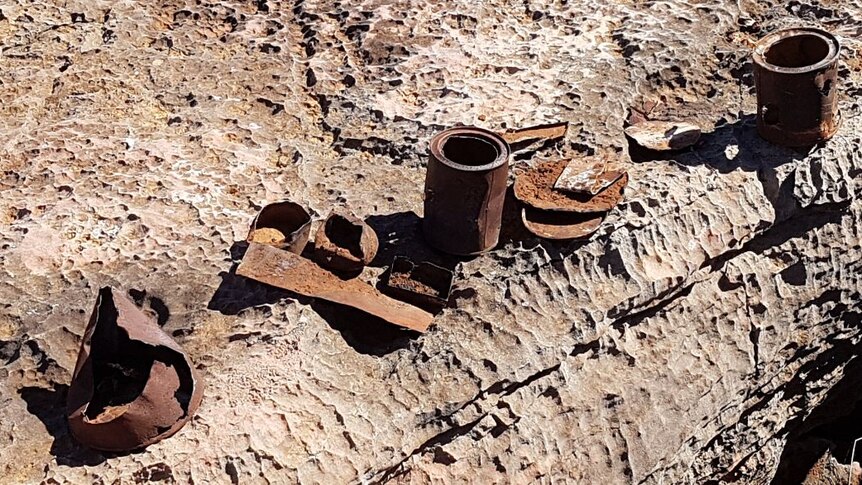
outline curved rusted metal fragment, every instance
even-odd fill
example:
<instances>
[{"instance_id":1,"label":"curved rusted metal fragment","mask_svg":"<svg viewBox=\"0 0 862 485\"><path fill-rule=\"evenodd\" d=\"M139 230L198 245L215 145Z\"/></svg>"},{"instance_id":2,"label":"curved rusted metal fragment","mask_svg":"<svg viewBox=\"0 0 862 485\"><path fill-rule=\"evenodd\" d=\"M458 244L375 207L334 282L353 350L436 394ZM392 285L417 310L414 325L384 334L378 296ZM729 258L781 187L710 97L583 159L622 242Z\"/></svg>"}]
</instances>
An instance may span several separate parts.
<instances>
[{"instance_id":1,"label":"curved rusted metal fragment","mask_svg":"<svg viewBox=\"0 0 862 485\"><path fill-rule=\"evenodd\" d=\"M356 278L344 280L311 261L300 256L286 251L281 251L267 245L251 243L236 271L238 275L309 297L320 298L355 308L382 319L390 323L420 332L425 332L433 319L433 315L413 306L386 296L370 285Z\"/></svg>"},{"instance_id":2,"label":"curved rusted metal fragment","mask_svg":"<svg viewBox=\"0 0 862 485\"><path fill-rule=\"evenodd\" d=\"M775 32L766 36L756 44L753 53L755 81L758 105L757 120L758 131L761 137L773 143L789 147L810 146L830 138L837 132L840 122L838 107L838 63L840 52L840 43L831 33L815 28L795 28Z\"/></svg>"},{"instance_id":3,"label":"curved rusted metal fragment","mask_svg":"<svg viewBox=\"0 0 862 485\"><path fill-rule=\"evenodd\" d=\"M538 209L567 212L591 213L608 211L617 205L623 198L623 192L629 179L626 172L607 188L595 195L590 194L580 195L555 190L554 185L568 164L567 159L543 163L517 176L514 186L515 196L522 202Z\"/></svg>"},{"instance_id":4,"label":"curved rusted metal fragment","mask_svg":"<svg viewBox=\"0 0 862 485\"><path fill-rule=\"evenodd\" d=\"M374 230L362 220L347 212L339 211L333 211L320 226L316 234L314 243L315 251L315 259L321 266L336 271L350 272L360 270L372 261L376 255L379 244L378 238Z\"/></svg>"},{"instance_id":5,"label":"curved rusted metal fragment","mask_svg":"<svg viewBox=\"0 0 862 485\"><path fill-rule=\"evenodd\" d=\"M447 253L459 255L475 255L491 249L498 243L507 183L510 148L506 141L496 133L476 127L459 127L446 130L436 135L430 142L430 154L425 181L423 231L427 242L432 246Z\"/></svg>"},{"instance_id":6,"label":"curved rusted metal fragment","mask_svg":"<svg viewBox=\"0 0 862 485\"><path fill-rule=\"evenodd\" d=\"M83 445L99 450L121 452L139 449L173 435L189 421L201 402L203 387L201 379L191 362L178 344L160 329L154 318L142 312L130 299L108 287L101 289L84 335L67 397L67 415L72 435Z\"/></svg>"},{"instance_id":7,"label":"curved rusted metal fragment","mask_svg":"<svg viewBox=\"0 0 862 485\"><path fill-rule=\"evenodd\" d=\"M265 205L252 222L247 238L247 242L254 242L268 245L298 254L302 252L309 239L311 223L311 217L307 210L300 205L290 201L284 201Z\"/></svg>"},{"instance_id":8,"label":"curved rusted metal fragment","mask_svg":"<svg viewBox=\"0 0 862 485\"><path fill-rule=\"evenodd\" d=\"M546 211L529 207L523 207L521 216L524 226L535 235L542 238L556 240L567 240L584 238L589 236L599 228L605 217L606 213L570 213L554 211Z\"/></svg>"},{"instance_id":9,"label":"curved rusted metal fragment","mask_svg":"<svg viewBox=\"0 0 862 485\"><path fill-rule=\"evenodd\" d=\"M660 151L680 150L693 145L700 139L701 129L696 125L685 122L659 121L644 121L625 128L625 134L636 142L640 146L649 150Z\"/></svg>"}]
</instances>

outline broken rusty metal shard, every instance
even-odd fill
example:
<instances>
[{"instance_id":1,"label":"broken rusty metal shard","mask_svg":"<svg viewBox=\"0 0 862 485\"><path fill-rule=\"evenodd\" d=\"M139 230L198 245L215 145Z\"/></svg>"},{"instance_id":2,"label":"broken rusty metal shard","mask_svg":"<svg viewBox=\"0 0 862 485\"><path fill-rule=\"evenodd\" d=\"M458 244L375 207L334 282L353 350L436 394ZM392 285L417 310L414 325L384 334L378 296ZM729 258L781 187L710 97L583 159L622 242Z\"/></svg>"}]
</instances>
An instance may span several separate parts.
<instances>
[{"instance_id":1,"label":"broken rusty metal shard","mask_svg":"<svg viewBox=\"0 0 862 485\"><path fill-rule=\"evenodd\" d=\"M246 241L266 244L298 254L302 252L309 239L311 223L311 217L307 210L298 204L290 201L282 201L265 205L252 222Z\"/></svg>"},{"instance_id":2,"label":"broken rusty metal shard","mask_svg":"<svg viewBox=\"0 0 862 485\"><path fill-rule=\"evenodd\" d=\"M428 262L415 263L406 257L396 256L393 261L387 283L387 291L402 300L425 306L441 306L447 304L451 292L454 275L452 271Z\"/></svg>"},{"instance_id":3,"label":"broken rusty metal shard","mask_svg":"<svg viewBox=\"0 0 862 485\"><path fill-rule=\"evenodd\" d=\"M67 397L67 416L71 432L75 439L84 445L98 450L124 452L142 448L173 435L189 421L200 404L203 390L201 379L191 362L177 343L161 330L154 318L141 311L129 298L105 286L100 291L83 338Z\"/></svg>"},{"instance_id":4,"label":"broken rusty metal shard","mask_svg":"<svg viewBox=\"0 0 862 485\"><path fill-rule=\"evenodd\" d=\"M661 121L645 121L625 128L625 134L636 142L640 146L649 150L658 151L680 150L692 146L700 139L701 129L696 125L685 122Z\"/></svg>"},{"instance_id":5,"label":"broken rusty metal shard","mask_svg":"<svg viewBox=\"0 0 862 485\"><path fill-rule=\"evenodd\" d=\"M537 143L542 143L562 139L566 134L568 127L568 122L558 122L509 131L501 134L502 138L508 143L513 151L519 151L529 147Z\"/></svg>"},{"instance_id":6,"label":"broken rusty metal shard","mask_svg":"<svg viewBox=\"0 0 862 485\"><path fill-rule=\"evenodd\" d=\"M623 176L626 172L622 170L607 170L607 158L597 157L589 157L583 160L574 160L568 163L563 171L554 184L554 188L561 191L572 192L578 194L585 194L596 195L607 188Z\"/></svg>"},{"instance_id":7,"label":"broken rusty metal shard","mask_svg":"<svg viewBox=\"0 0 862 485\"><path fill-rule=\"evenodd\" d=\"M837 132L840 122L838 107L838 62L840 54L840 44L832 34L816 28L796 28L775 32L766 36L756 44L753 53L755 81L758 107L757 116L757 125L760 136L770 142L780 145L794 147L810 146L830 138Z\"/></svg>"},{"instance_id":8,"label":"broken rusty metal shard","mask_svg":"<svg viewBox=\"0 0 862 485\"><path fill-rule=\"evenodd\" d=\"M498 243L507 183L510 148L506 141L496 133L476 127L459 127L446 130L438 134L431 140L429 161L426 173L423 230L427 243L440 250L454 255L475 255L491 249Z\"/></svg>"},{"instance_id":9,"label":"broken rusty metal shard","mask_svg":"<svg viewBox=\"0 0 862 485\"><path fill-rule=\"evenodd\" d=\"M347 212L334 210L320 226L316 234L314 243L315 251L315 260L323 267L336 271L351 272L360 270L374 259L378 250L379 242L375 231L362 220Z\"/></svg>"},{"instance_id":10,"label":"broken rusty metal shard","mask_svg":"<svg viewBox=\"0 0 862 485\"><path fill-rule=\"evenodd\" d=\"M521 216L524 226L535 235L542 238L556 240L567 240L584 238L589 236L599 228L605 217L605 213L570 213L554 211L546 211L529 207L523 207Z\"/></svg>"},{"instance_id":11,"label":"broken rusty metal shard","mask_svg":"<svg viewBox=\"0 0 862 485\"><path fill-rule=\"evenodd\" d=\"M580 195L555 190L554 186L568 163L567 159L550 162L545 162L521 174L516 178L514 186L515 197L524 203L538 209L567 212L591 213L600 212L607 212L618 204L623 199L623 192L629 179L626 172L608 187L595 195L590 194Z\"/></svg>"},{"instance_id":12,"label":"broken rusty metal shard","mask_svg":"<svg viewBox=\"0 0 862 485\"><path fill-rule=\"evenodd\" d=\"M236 271L237 274L260 282L306 296L330 301L355 308L382 319L392 324L420 332L425 332L433 319L433 315L420 309L382 294L372 286L358 279L344 280L311 261L293 253L279 250L270 246L251 242L247 251Z\"/></svg>"}]
</instances>

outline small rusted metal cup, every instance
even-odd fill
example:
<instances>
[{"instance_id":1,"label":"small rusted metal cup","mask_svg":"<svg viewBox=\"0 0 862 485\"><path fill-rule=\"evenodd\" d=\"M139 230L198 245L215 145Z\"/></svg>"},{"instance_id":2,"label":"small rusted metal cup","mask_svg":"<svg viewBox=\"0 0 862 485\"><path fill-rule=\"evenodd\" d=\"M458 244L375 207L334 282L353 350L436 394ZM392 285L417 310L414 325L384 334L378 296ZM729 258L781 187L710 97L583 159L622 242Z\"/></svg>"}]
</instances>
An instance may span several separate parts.
<instances>
[{"instance_id":1,"label":"small rusted metal cup","mask_svg":"<svg viewBox=\"0 0 862 485\"><path fill-rule=\"evenodd\" d=\"M427 242L439 250L456 255L475 255L491 249L498 243L507 182L510 149L506 141L494 132L475 127L459 127L443 131L432 139L425 183L423 231Z\"/></svg>"},{"instance_id":2,"label":"small rusted metal cup","mask_svg":"<svg viewBox=\"0 0 862 485\"><path fill-rule=\"evenodd\" d=\"M757 124L759 135L769 142L790 147L809 146L831 138L837 130L840 122L837 100L837 75L840 44L834 36L827 32L812 28L794 28L769 34L758 42L753 51L754 69L758 105Z\"/></svg>"}]
</instances>

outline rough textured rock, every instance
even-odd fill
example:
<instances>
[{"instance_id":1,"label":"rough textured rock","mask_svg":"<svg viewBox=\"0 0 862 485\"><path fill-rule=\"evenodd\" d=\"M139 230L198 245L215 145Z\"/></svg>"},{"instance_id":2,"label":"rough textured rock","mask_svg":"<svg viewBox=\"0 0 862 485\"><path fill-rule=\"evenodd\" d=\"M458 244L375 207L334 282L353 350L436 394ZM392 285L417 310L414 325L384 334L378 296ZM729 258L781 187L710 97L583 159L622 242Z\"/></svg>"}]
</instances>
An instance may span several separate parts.
<instances>
[{"instance_id":1,"label":"rough textured rock","mask_svg":"<svg viewBox=\"0 0 862 485\"><path fill-rule=\"evenodd\" d=\"M785 444L814 430L828 434L826 403L854 409L858 395L839 383L861 376L854 360L862 345L862 201L857 197L862 174L860 41L862 6L858 0L595 2L585 0L516 2L333 0L181 1L150 2L74 0L62 4L13 0L0 6L0 358L0 483L123 483L152 480L187 483L384 482L421 483L425 481L651 483L768 483L786 461ZM499 249L469 261L450 260L423 245L418 227L427 140L440 129L460 122L502 130L562 120L571 123L562 146L516 157L511 176L542 161L612 149L627 157L623 126L631 108L654 99L654 119L687 119L705 128L699 146L657 161L632 155L626 199L587 242L545 243L508 226ZM286 198L305 201L320 220L333 206L349 206L373 226L382 240L378 257L362 277L372 281L398 252L457 269L456 305L438 316L430 332L418 338L332 305L291 296L232 275L249 222L262 203ZM197 416L180 433L139 453L113 457L85 450L70 440L61 409L91 300L103 284L123 288L161 322L206 374L207 391ZM843 125L836 138L808 152L769 146L755 135L750 48L758 37L777 28L800 24L821 25L842 38Z\"/></svg>"}]
</instances>

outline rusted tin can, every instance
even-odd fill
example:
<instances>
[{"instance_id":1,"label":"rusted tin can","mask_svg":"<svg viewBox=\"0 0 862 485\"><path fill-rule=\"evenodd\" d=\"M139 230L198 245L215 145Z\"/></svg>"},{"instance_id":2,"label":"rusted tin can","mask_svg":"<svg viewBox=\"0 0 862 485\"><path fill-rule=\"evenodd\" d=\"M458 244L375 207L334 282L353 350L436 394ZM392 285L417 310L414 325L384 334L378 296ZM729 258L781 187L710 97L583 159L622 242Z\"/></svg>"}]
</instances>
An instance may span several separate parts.
<instances>
[{"instance_id":1,"label":"rusted tin can","mask_svg":"<svg viewBox=\"0 0 862 485\"><path fill-rule=\"evenodd\" d=\"M780 145L795 147L812 145L831 138L838 129L839 121L837 98L837 74L840 45L837 39L829 33L815 28L796 28L774 32L766 36L756 44L753 55L758 107L757 124L759 135L767 141Z\"/></svg>"},{"instance_id":2,"label":"rusted tin can","mask_svg":"<svg viewBox=\"0 0 862 485\"><path fill-rule=\"evenodd\" d=\"M439 250L456 255L475 255L491 249L498 243L507 183L510 147L501 136L491 131L475 127L457 127L440 132L431 140L425 187L423 230L427 242Z\"/></svg>"}]
</instances>

